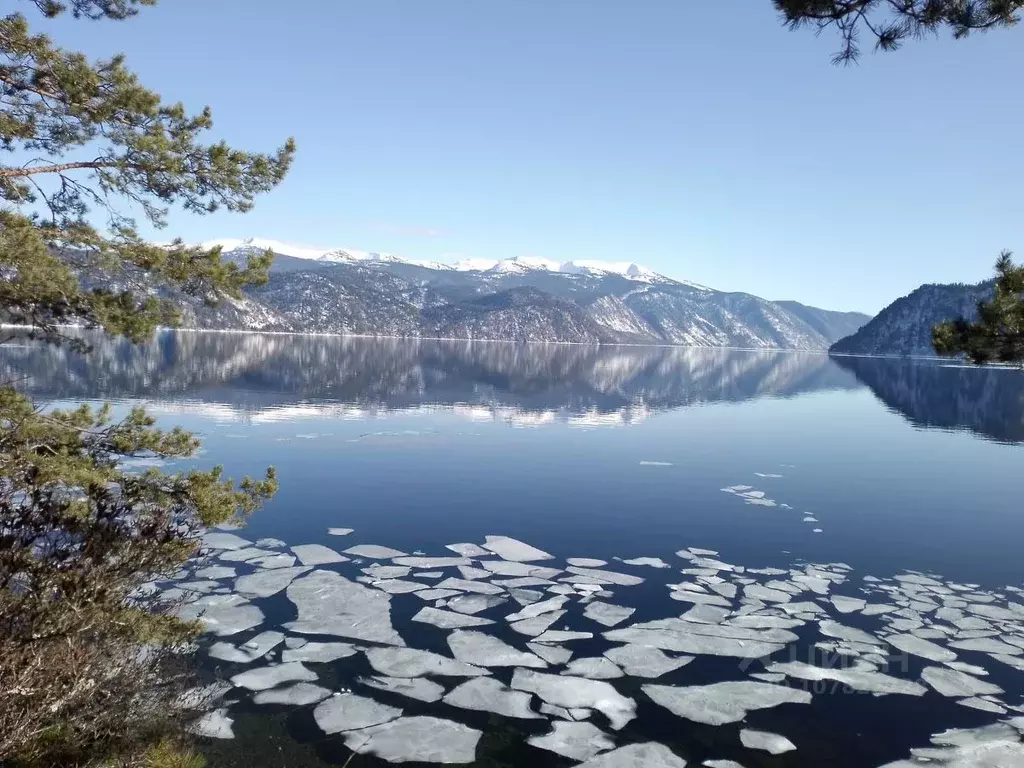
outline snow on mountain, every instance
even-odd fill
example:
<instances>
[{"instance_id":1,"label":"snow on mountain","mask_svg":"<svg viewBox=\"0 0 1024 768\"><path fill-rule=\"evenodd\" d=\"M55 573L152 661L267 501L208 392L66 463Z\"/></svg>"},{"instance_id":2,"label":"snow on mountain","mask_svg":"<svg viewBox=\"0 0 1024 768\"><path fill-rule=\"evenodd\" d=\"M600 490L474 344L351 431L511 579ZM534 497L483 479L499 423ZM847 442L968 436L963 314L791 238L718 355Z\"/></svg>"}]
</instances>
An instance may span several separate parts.
<instances>
[{"instance_id":1,"label":"snow on mountain","mask_svg":"<svg viewBox=\"0 0 1024 768\"><path fill-rule=\"evenodd\" d=\"M221 246L225 252L273 249L274 254L333 263L350 263L354 262L408 264L436 270L477 271L498 274L525 274L535 271L569 274L603 275L612 274L640 282L655 283L677 282L701 289L706 287L695 283L670 279L650 269L628 261L575 260L562 262L533 256L519 256L501 260L480 258L465 259L454 264L448 264L434 260L413 259L396 255L348 248L331 248L321 249L295 245L271 239L256 238L238 239L225 238L200 243L205 248Z\"/></svg>"}]
</instances>

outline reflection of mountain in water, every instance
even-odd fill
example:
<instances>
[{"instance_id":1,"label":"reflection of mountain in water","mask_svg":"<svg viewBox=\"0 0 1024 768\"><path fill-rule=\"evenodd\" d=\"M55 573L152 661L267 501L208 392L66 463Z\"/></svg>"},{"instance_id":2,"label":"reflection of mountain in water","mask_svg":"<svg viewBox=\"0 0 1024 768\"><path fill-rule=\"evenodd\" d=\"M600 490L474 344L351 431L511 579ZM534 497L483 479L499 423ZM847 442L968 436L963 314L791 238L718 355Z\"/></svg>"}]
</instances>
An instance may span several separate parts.
<instances>
[{"instance_id":1,"label":"reflection of mountain in water","mask_svg":"<svg viewBox=\"0 0 1024 768\"><path fill-rule=\"evenodd\" d=\"M917 361L837 356L833 358L836 363L851 372L891 409L899 413L916 426L929 428L966 429L1002 442L1024 442L1024 371L1002 368L982 368L946 364L936 361Z\"/></svg>"},{"instance_id":2,"label":"reflection of mountain in water","mask_svg":"<svg viewBox=\"0 0 1024 768\"><path fill-rule=\"evenodd\" d=\"M144 398L214 405L253 417L282 406L343 404L364 411L452 405L473 418L486 416L537 423L556 419L596 423L623 423L643 417L647 412L709 401L739 401L762 396L790 396L814 390L858 387L855 378L818 354L743 351L706 348L614 347L383 339L251 334L166 332L142 347L96 335L89 338L95 349L85 357L63 348L16 345L0 346L0 380L19 380L23 388L43 398Z\"/></svg>"}]
</instances>

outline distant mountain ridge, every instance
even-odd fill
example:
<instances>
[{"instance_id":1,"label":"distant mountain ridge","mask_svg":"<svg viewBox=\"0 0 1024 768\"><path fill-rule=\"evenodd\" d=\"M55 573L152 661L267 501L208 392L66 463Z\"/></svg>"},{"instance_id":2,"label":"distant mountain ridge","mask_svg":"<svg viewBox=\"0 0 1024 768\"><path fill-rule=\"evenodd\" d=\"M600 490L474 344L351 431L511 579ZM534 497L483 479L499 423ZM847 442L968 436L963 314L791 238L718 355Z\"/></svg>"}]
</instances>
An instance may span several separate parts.
<instances>
[{"instance_id":1,"label":"distant mountain ridge","mask_svg":"<svg viewBox=\"0 0 1024 768\"><path fill-rule=\"evenodd\" d=\"M481 260L445 265L362 251L305 249L270 240L222 240L203 244L221 246L225 257L242 263L247 256L270 247L276 254L267 285L250 288L241 301L226 301L213 308L186 300L185 324L196 328L331 333L354 335L548 342L654 344L824 351L832 342L854 331L870 318L864 314L832 312L792 302L773 302L750 294L718 291L695 283L668 278L631 261L607 262L588 260L557 262L533 258Z\"/></svg>"},{"instance_id":2,"label":"distant mountain ridge","mask_svg":"<svg viewBox=\"0 0 1024 768\"><path fill-rule=\"evenodd\" d=\"M860 355L936 356L931 337L932 326L962 316L973 320L977 314L977 302L992 298L995 281L990 280L975 285L955 284L926 284L892 303L854 333L831 345L830 352L835 354Z\"/></svg>"}]
</instances>

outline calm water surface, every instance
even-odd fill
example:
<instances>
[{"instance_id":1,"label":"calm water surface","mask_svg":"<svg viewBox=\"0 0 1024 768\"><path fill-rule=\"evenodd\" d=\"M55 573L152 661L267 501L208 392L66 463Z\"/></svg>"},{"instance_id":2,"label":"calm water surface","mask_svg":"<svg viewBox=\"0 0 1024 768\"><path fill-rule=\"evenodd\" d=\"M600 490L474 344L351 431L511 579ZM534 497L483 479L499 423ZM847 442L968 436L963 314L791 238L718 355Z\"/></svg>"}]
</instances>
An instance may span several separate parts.
<instances>
[{"instance_id":1,"label":"calm water surface","mask_svg":"<svg viewBox=\"0 0 1024 768\"><path fill-rule=\"evenodd\" d=\"M887 579L913 570L1023 603L1007 586L1022 587L1024 527L1024 372L980 370L934 362L826 357L822 355L721 350L398 341L267 335L167 333L142 349L98 339L91 356L25 345L0 347L0 375L55 405L82 400L112 400L120 406L142 404L168 424L181 424L204 438L200 465L222 464L234 477L276 466L282 490L240 535L343 549L368 542L432 556L453 555L444 545L504 534L553 554L544 564L564 569L566 557L608 560L607 568L645 578L638 586L609 586L608 602L638 609L623 625L680 615L692 605L667 598L689 564L674 553L688 547L706 548L727 564L757 568L842 563L853 570L835 593L884 603L886 596L864 594L863 576ZM705 655L656 681L624 677L610 682L637 702L637 717L618 733L597 713L590 720L621 745L652 740L667 745L693 765L710 758L729 758L747 765L876 765L902 758L946 727L974 727L1012 716L1024 693L1024 670L965 649L958 659L985 667L1007 714L977 711L929 689L924 696L877 696L789 681L814 693L813 702L750 712L745 722L716 726L694 723L652 703L639 688L646 683L687 686L742 679L765 665L743 666L737 658ZM341 765L350 757L342 735L325 737L313 720L313 707L256 706L243 691L231 709L235 740L208 742L213 766ZM574 765L578 762L524 744L524 737L548 732L548 720L520 720L361 689L355 678L373 672L362 654L327 664L312 664L325 688L347 688L415 714L459 721L482 731L476 765ZM409 620L426 603L411 593L392 596L392 623L409 645L449 655L446 630ZM575 604L556 627L597 633L593 639L566 642L578 658L599 655L613 645ZM742 748L738 735L742 726L782 733L799 748L781 757ZM769 660L823 663L814 643L827 640L812 619L795 631L801 639ZM296 617L285 592L259 601L269 630ZM503 626L515 603L477 614L498 622L485 630L521 648L525 639ZM826 602L832 618L882 636L882 618L838 613ZM886 673L914 680L933 661L906 655ZM354 579L370 561L321 566ZM229 677L248 667L211 661L209 674ZM660 558L672 567L627 566L616 559ZM358 754L348 765L383 765L377 757ZM329 526L356 529L344 539L326 534ZM259 629L221 639L242 644ZM495 676L508 683L512 670L495 669ZM439 677L448 691L461 681ZM792 601L825 599L807 592ZM1013 632L1012 622L993 631Z\"/></svg>"}]
</instances>

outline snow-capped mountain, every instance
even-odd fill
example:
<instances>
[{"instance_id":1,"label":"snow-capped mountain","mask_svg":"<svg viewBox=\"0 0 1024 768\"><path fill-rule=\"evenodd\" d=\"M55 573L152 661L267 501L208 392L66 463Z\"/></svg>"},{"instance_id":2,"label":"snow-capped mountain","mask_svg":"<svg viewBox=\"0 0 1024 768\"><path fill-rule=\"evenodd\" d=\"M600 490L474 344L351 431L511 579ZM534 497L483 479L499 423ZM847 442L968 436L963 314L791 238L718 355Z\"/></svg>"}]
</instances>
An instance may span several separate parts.
<instances>
[{"instance_id":1,"label":"snow-capped mountain","mask_svg":"<svg viewBox=\"0 0 1024 768\"><path fill-rule=\"evenodd\" d=\"M448 265L359 250L302 248L271 240L216 240L203 245L221 245L224 257L241 261L253 253L270 248L276 255L268 284L248 290L243 302L224 302L214 308L194 303L185 318L188 325L202 328L272 330L390 336L589 343L616 343L824 350L837 339L852 332L869 319L865 314L831 312L791 302L772 302L746 293L728 293L664 276L630 261L612 262L585 260L559 262L533 257L492 260L477 259Z\"/></svg>"},{"instance_id":2,"label":"snow-capped mountain","mask_svg":"<svg viewBox=\"0 0 1024 768\"><path fill-rule=\"evenodd\" d=\"M489 272L499 274L525 274L532 271L542 271L570 274L614 274L642 282L676 282L652 270L629 261L580 260L561 262L539 257L521 256L501 260L477 258L462 260L453 264L448 264L434 260L418 260L392 254L345 248L320 249L294 245L271 239L250 238L246 239L218 239L200 243L205 248L220 246L225 253L253 253L271 250L277 255L326 262L341 263L370 262L377 263L406 264L440 270Z\"/></svg>"}]
</instances>

